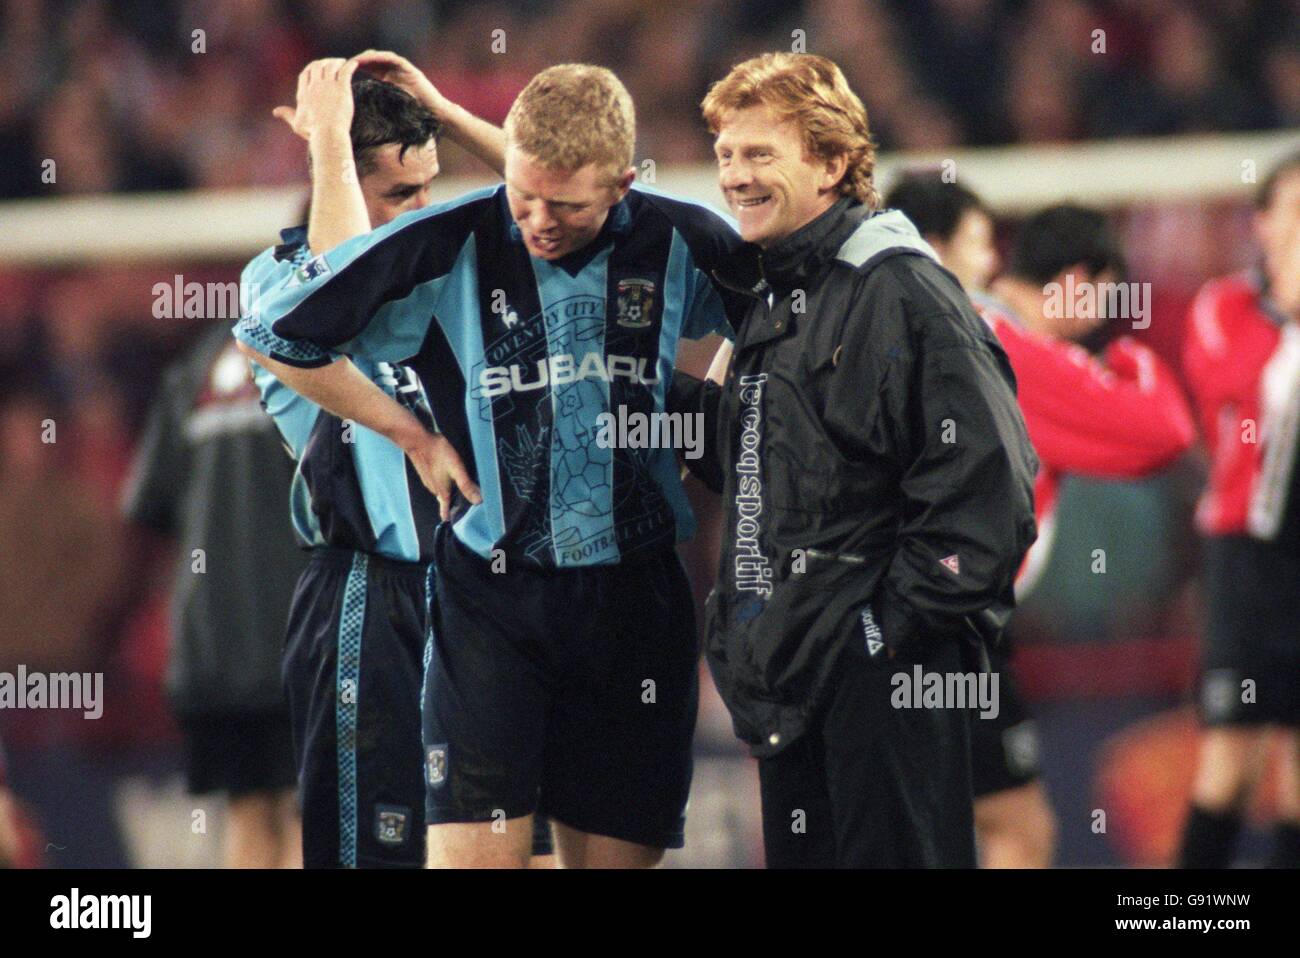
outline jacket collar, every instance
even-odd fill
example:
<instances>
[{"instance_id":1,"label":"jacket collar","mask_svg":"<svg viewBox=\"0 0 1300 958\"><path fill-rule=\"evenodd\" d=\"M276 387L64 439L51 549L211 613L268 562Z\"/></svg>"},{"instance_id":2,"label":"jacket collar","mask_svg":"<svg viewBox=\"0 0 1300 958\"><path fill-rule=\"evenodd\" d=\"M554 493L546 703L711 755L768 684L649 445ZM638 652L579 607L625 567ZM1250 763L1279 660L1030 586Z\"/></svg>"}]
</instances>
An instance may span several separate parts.
<instances>
[{"instance_id":1,"label":"jacket collar","mask_svg":"<svg viewBox=\"0 0 1300 958\"><path fill-rule=\"evenodd\" d=\"M307 242L308 234L308 228L306 224L287 228L280 229L281 244L286 246L291 245L299 245Z\"/></svg>"},{"instance_id":2,"label":"jacket collar","mask_svg":"<svg viewBox=\"0 0 1300 958\"><path fill-rule=\"evenodd\" d=\"M803 288L814 282L830 262L838 258L856 270L868 270L885 258L900 253L920 254L939 261L932 248L921 237L911 222L898 210L871 211L857 200L842 198L823 214L770 248L761 252L746 243L713 275L723 285L761 300L771 296L781 298L794 289ZM780 337L790 329L794 320L787 312L766 312L760 321L752 312L739 336L737 350Z\"/></svg>"},{"instance_id":3,"label":"jacket collar","mask_svg":"<svg viewBox=\"0 0 1300 958\"><path fill-rule=\"evenodd\" d=\"M728 287L757 296L765 295L770 287L781 293L802 286L815 277L825 264L835 257L845 242L871 213L861 202L844 196L819 216L766 250L746 242L715 271L715 278Z\"/></svg>"},{"instance_id":4,"label":"jacket collar","mask_svg":"<svg viewBox=\"0 0 1300 958\"><path fill-rule=\"evenodd\" d=\"M822 267L834 257L844 242L870 212L863 204L851 197L842 197L818 217L759 254L762 275L775 290L785 290L798 287L815 277Z\"/></svg>"}]
</instances>

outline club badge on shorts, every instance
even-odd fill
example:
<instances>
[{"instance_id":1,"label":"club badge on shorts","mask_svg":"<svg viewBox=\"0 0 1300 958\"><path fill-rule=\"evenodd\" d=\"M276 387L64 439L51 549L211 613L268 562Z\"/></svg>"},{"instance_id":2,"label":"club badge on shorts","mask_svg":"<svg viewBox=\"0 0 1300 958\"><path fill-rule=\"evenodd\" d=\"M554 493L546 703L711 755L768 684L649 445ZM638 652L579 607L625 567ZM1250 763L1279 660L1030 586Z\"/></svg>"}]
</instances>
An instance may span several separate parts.
<instances>
[{"instance_id":1,"label":"club badge on shorts","mask_svg":"<svg viewBox=\"0 0 1300 958\"><path fill-rule=\"evenodd\" d=\"M407 827L410 815L409 809L394 806L382 805L376 805L376 814L375 837L382 845L399 846L405 842L407 833Z\"/></svg>"},{"instance_id":2,"label":"club badge on shorts","mask_svg":"<svg viewBox=\"0 0 1300 958\"><path fill-rule=\"evenodd\" d=\"M648 327L654 300L655 283L644 279L623 279L617 283L617 322L619 326L636 329Z\"/></svg>"}]
</instances>

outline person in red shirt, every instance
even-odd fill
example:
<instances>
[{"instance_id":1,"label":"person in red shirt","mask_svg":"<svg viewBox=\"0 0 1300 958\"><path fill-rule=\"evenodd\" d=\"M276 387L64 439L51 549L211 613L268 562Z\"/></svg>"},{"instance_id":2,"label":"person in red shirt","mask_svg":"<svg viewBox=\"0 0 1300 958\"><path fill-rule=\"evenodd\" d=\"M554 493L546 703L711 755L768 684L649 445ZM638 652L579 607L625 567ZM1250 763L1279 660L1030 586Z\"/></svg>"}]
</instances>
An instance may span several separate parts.
<instances>
[{"instance_id":1,"label":"person in red shirt","mask_svg":"<svg viewBox=\"0 0 1300 958\"><path fill-rule=\"evenodd\" d=\"M885 205L903 209L966 287L979 311L997 334L1016 372L1018 401L1041 466L1035 480L1035 515L1040 535L1026 558L1016 582L1017 599L1023 599L1036 583L1052 546L1055 510L1060 482L1066 472L1111 479L1141 478L1167 466L1194 442L1192 415L1168 365L1131 337L1121 335L1097 360L1079 343L1110 321L1139 318L1107 315L1107 298L1094 298L1092 308L1078 308L1075 296L1064 302L1064 291L1123 280L1123 250L1104 214L1072 205L1053 206L1028 219L1017 237L1005 274L992 283L992 295L980 289L995 264L990 216L976 195L961 185L944 183L937 173L906 177L891 192ZM1056 825L1039 778L1037 733L1032 718L1012 679L1006 639L990 658L1000 674L1001 707L997 718L971 720L976 824L983 864L987 867L1047 867L1052 859ZM984 229L968 225L974 216L986 219ZM990 249L970 248L982 236Z\"/></svg>"},{"instance_id":2,"label":"person in red shirt","mask_svg":"<svg viewBox=\"0 0 1300 958\"><path fill-rule=\"evenodd\" d=\"M1160 471L1190 447L1195 439L1194 419L1172 369L1151 350L1126 334L1113 339L1099 358L1079 344L1109 321L1121 324L1144 319L1135 315L1109 315L1101 294L1093 307L1055 309L1061 290L1121 283L1124 266L1117 239L1102 212L1063 204L1040 212L1025 223L1005 274L993 282L992 295L973 293L973 298L1007 352L1017 376L1019 403L1041 464L1034 491L1040 539L1030 551L1017 582L1017 595L1023 599L1037 582L1051 547L1055 509L1061 480L1067 472L1102 479L1138 479ZM1137 294L1128 297L1129 304L1139 302Z\"/></svg>"},{"instance_id":3,"label":"person in red shirt","mask_svg":"<svg viewBox=\"0 0 1300 958\"><path fill-rule=\"evenodd\" d=\"M1269 746L1277 739L1282 748L1279 807L1273 862L1276 867L1300 867L1300 531L1300 219L1300 151L1283 160L1264 180L1256 197L1256 234L1264 255L1258 269L1210 280L1199 292L1191 308L1184 352L1185 369L1212 462L1209 479L1195 516L1204 539L1206 608L1199 704L1204 726L1191 809L1184 830L1180 862L1183 867L1226 867L1231 864L1245 806L1257 786Z\"/></svg>"}]
</instances>

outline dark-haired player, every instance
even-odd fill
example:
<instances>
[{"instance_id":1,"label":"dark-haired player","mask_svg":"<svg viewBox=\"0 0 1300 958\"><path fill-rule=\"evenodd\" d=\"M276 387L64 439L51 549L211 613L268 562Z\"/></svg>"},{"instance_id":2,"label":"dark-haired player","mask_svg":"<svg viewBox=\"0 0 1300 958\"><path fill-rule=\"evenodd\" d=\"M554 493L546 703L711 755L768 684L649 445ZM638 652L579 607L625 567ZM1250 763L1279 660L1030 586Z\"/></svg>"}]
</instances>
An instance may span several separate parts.
<instances>
[{"instance_id":1,"label":"dark-haired player","mask_svg":"<svg viewBox=\"0 0 1300 958\"><path fill-rule=\"evenodd\" d=\"M1193 303L1183 357L1212 461L1209 482L1197 509L1197 524L1205 540L1206 618L1200 694L1201 717L1205 724L1190 814L1184 829L1181 862L1184 867L1221 868L1231 865L1246 803L1258 784L1268 747L1275 737L1281 747L1279 809L1272 863L1278 867L1300 868L1300 758L1297 754L1300 713L1300 152L1283 160L1263 181L1256 198L1255 230L1263 255L1258 268L1208 281Z\"/></svg>"},{"instance_id":2,"label":"dark-haired player","mask_svg":"<svg viewBox=\"0 0 1300 958\"><path fill-rule=\"evenodd\" d=\"M404 453L382 436L326 413L255 364L254 375L264 401L298 464L292 498L294 525L311 550L311 559L298 584L290 614L283 672L293 720L303 812L304 861L307 867L420 867L424 862L424 793L419 701L429 627L428 592L432 578L432 533L439 521L439 503L407 466ZM448 134L500 172L500 131L448 104L416 69L397 55L371 51L351 60L323 60L309 65L300 76L296 109L281 107L274 111L309 142L314 189L309 229L284 230L282 244L261 254L245 269L243 280L267 295L292 278L313 255L429 203L429 186L438 171L436 137L445 121ZM362 363L372 381L432 425L422 386L412 370L392 363ZM339 192L321 184L351 177L361 186L354 202L337 202ZM432 440L446 452L447 467L469 490L472 486L445 439ZM410 90L355 73L358 66L383 74ZM549 839L543 826L533 853L549 856Z\"/></svg>"},{"instance_id":3,"label":"dark-haired player","mask_svg":"<svg viewBox=\"0 0 1300 958\"><path fill-rule=\"evenodd\" d=\"M1100 361L1077 344L1109 319L1099 310L1077 312L1052 308L1054 292L1068 284L1120 282L1124 277L1124 260L1117 236L1104 213L1064 204L1044 210L1026 220L1014 243L1006 273L994 282L991 296L968 284L977 307L996 332L1017 375L1017 397L1040 464L1035 483L1035 511L1039 532L1016 581L1018 602L1032 590L1045 566L1053 542L1058 488L1065 473L1104 478L1138 478L1164 467L1189 446L1195 436L1191 416L1170 369L1151 351L1127 336L1114 341ZM1051 863L1056 825L1039 777L1037 731L1009 668L1011 650L1006 637L990 658L1000 673L1001 710L995 719L972 719L972 749L976 826L985 867L1045 867ZM983 206L969 189L942 181L937 174L919 174L898 185L887 200L913 219L931 242L951 243L953 224ZM989 261L992 250L967 258Z\"/></svg>"}]
</instances>

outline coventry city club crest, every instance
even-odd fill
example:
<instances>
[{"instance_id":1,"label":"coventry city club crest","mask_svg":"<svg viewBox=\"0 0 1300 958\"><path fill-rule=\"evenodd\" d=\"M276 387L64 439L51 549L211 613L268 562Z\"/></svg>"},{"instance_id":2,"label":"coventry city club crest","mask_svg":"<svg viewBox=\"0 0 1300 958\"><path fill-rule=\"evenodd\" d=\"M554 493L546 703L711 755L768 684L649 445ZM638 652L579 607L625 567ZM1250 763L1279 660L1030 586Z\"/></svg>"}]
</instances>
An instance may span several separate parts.
<instances>
[{"instance_id":1,"label":"coventry city club crest","mask_svg":"<svg viewBox=\"0 0 1300 958\"><path fill-rule=\"evenodd\" d=\"M409 813L407 809L391 806L376 806L376 838L380 843L388 845L402 845L406 838Z\"/></svg>"},{"instance_id":2,"label":"coventry city club crest","mask_svg":"<svg viewBox=\"0 0 1300 958\"><path fill-rule=\"evenodd\" d=\"M623 327L638 329L650 326L650 316L653 304L655 284L649 280L639 279L626 279L618 281L617 290L617 324Z\"/></svg>"},{"instance_id":3,"label":"coventry city club crest","mask_svg":"<svg viewBox=\"0 0 1300 958\"><path fill-rule=\"evenodd\" d=\"M445 782L447 767L447 749L446 745L431 746L427 751L427 784L431 786L440 786Z\"/></svg>"}]
</instances>

